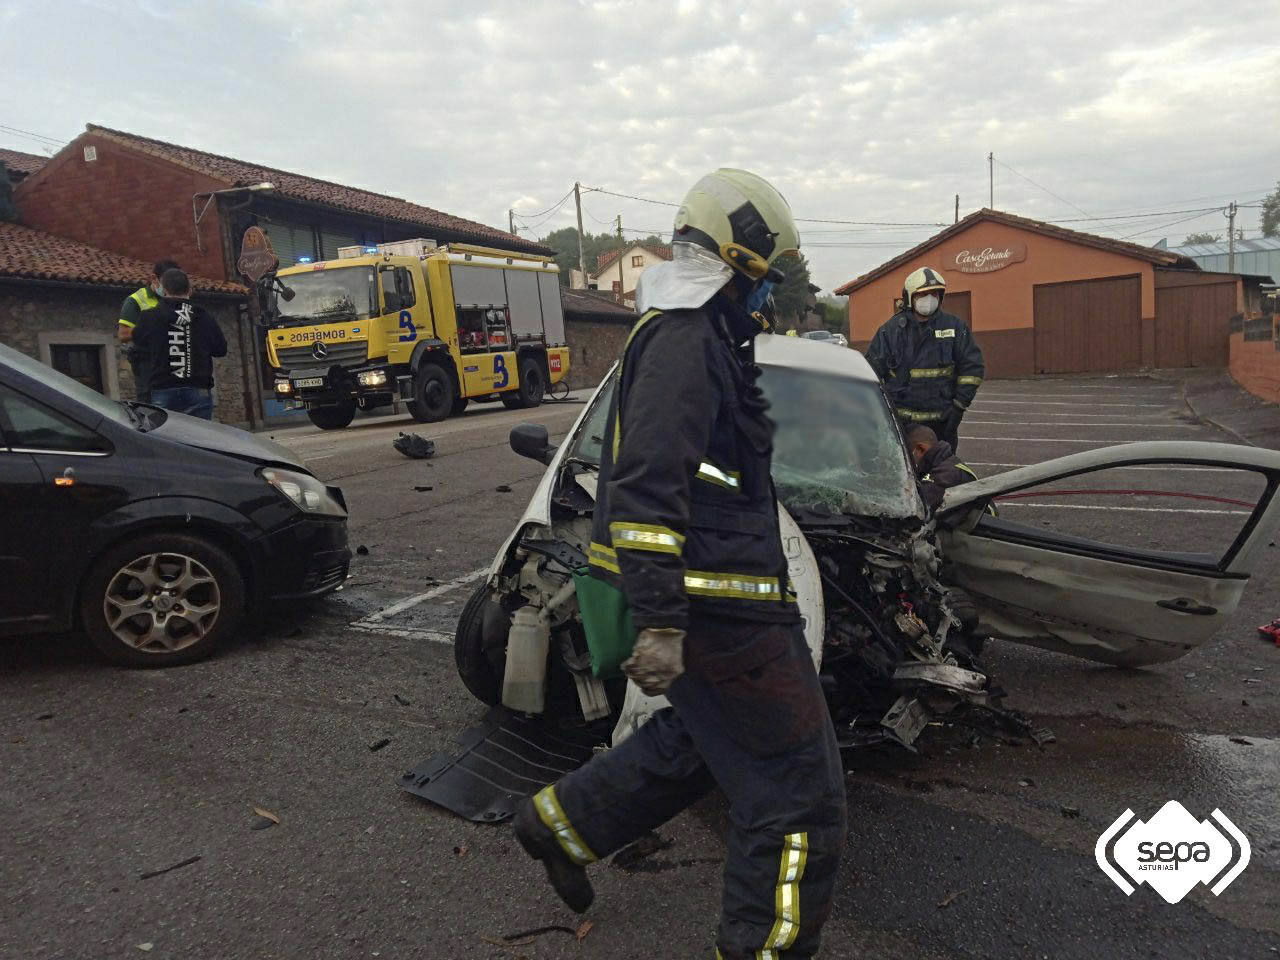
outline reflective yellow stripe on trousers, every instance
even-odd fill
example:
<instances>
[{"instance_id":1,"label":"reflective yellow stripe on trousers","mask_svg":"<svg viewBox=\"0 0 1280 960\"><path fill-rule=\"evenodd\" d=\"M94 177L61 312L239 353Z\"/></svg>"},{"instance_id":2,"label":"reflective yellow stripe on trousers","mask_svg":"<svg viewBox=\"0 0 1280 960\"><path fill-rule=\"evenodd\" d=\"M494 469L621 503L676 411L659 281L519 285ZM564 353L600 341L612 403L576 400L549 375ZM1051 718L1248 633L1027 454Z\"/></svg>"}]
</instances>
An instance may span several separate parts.
<instances>
[{"instance_id":1,"label":"reflective yellow stripe on trousers","mask_svg":"<svg viewBox=\"0 0 1280 960\"><path fill-rule=\"evenodd\" d=\"M698 478L735 491L740 490L741 482L741 474L736 471L725 471L707 461L703 461L694 475Z\"/></svg>"},{"instance_id":2,"label":"reflective yellow stripe on trousers","mask_svg":"<svg viewBox=\"0 0 1280 960\"><path fill-rule=\"evenodd\" d=\"M799 887L807 861L807 833L786 834L783 842L778 879L775 891L775 923L759 955L760 960L776 960L779 950L784 950L793 945L799 932L800 914Z\"/></svg>"},{"instance_id":3,"label":"reflective yellow stripe on trousers","mask_svg":"<svg viewBox=\"0 0 1280 960\"><path fill-rule=\"evenodd\" d=\"M577 864L584 865L594 862L597 858L570 823L555 793L554 784L546 787L533 797L533 803L541 820L555 835L564 852Z\"/></svg>"}]
</instances>

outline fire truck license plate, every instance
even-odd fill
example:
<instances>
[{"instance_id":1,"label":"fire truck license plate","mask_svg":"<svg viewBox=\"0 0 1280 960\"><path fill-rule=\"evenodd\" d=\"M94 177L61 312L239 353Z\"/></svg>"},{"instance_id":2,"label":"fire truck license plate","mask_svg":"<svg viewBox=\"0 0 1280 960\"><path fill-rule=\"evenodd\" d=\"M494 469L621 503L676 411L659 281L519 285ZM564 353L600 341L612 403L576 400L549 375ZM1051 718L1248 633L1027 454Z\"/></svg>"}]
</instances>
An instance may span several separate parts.
<instances>
[{"instance_id":1,"label":"fire truck license plate","mask_svg":"<svg viewBox=\"0 0 1280 960\"><path fill-rule=\"evenodd\" d=\"M325 382L324 377L314 377L295 380L294 383L295 388L300 388L323 387Z\"/></svg>"}]
</instances>

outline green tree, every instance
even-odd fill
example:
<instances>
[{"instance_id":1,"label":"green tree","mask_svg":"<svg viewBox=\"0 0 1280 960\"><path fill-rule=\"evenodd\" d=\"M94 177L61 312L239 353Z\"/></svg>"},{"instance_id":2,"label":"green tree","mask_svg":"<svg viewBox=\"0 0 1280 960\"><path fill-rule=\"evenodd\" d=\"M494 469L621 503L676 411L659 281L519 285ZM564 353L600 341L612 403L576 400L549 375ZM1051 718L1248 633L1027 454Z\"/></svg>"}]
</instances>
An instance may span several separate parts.
<instances>
[{"instance_id":1,"label":"green tree","mask_svg":"<svg viewBox=\"0 0 1280 960\"><path fill-rule=\"evenodd\" d=\"M1197 232L1187 235L1184 241L1184 245L1207 244L1220 242L1222 238L1220 234L1214 234L1207 232Z\"/></svg>"},{"instance_id":2,"label":"green tree","mask_svg":"<svg viewBox=\"0 0 1280 960\"><path fill-rule=\"evenodd\" d=\"M13 200L13 187L9 177L8 170L4 163L0 162L0 221L16 222L18 218L16 207Z\"/></svg>"},{"instance_id":3,"label":"green tree","mask_svg":"<svg viewBox=\"0 0 1280 960\"><path fill-rule=\"evenodd\" d=\"M1276 189L1263 200L1261 216L1261 229L1263 237L1274 237L1280 235L1280 182L1278 182Z\"/></svg>"},{"instance_id":4,"label":"green tree","mask_svg":"<svg viewBox=\"0 0 1280 960\"><path fill-rule=\"evenodd\" d=\"M784 275L784 279L773 291L775 305L780 327L786 329L799 326L810 308L812 293L809 266L802 252L794 255L780 257L774 264Z\"/></svg>"},{"instance_id":5,"label":"green tree","mask_svg":"<svg viewBox=\"0 0 1280 960\"><path fill-rule=\"evenodd\" d=\"M821 312L821 325L830 332L848 335L849 330L847 298L824 297L818 300L818 307Z\"/></svg>"}]
</instances>

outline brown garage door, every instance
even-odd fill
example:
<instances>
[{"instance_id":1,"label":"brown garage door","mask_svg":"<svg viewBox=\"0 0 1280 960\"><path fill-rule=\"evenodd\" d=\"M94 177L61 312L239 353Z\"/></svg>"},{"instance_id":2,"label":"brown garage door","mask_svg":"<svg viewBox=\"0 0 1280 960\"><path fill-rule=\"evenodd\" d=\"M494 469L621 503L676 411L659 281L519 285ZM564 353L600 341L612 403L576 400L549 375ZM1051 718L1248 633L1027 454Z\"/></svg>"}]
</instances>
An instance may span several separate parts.
<instances>
[{"instance_id":1,"label":"brown garage door","mask_svg":"<svg viewBox=\"0 0 1280 960\"><path fill-rule=\"evenodd\" d=\"M1155 362L1157 367L1177 367L1226 366L1228 362L1230 317L1236 312L1235 284L1231 283L1211 284L1156 289Z\"/></svg>"},{"instance_id":2,"label":"brown garage door","mask_svg":"<svg viewBox=\"0 0 1280 960\"><path fill-rule=\"evenodd\" d=\"M1040 373L1072 373L1140 368L1141 364L1141 289L1139 276L1131 276L1038 286L1034 288L1035 349L1036 371Z\"/></svg>"}]
</instances>

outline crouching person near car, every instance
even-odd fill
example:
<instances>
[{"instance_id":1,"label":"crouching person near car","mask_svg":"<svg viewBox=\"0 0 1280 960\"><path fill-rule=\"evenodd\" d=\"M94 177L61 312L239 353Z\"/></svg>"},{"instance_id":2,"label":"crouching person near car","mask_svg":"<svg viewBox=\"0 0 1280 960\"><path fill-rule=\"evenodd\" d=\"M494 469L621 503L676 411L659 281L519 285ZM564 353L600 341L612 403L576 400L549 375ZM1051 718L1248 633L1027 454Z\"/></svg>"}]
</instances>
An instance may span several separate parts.
<instances>
[{"instance_id":1,"label":"crouching person near car","mask_svg":"<svg viewBox=\"0 0 1280 960\"><path fill-rule=\"evenodd\" d=\"M922 496L931 512L940 506L947 489L977 479L976 473L953 454L951 446L948 442L939 439L931 428L917 424L908 429L906 439L915 468Z\"/></svg>"},{"instance_id":2,"label":"crouching person near car","mask_svg":"<svg viewBox=\"0 0 1280 960\"><path fill-rule=\"evenodd\" d=\"M227 344L218 324L204 309L191 303L191 285L186 273L177 269L168 269L161 277L162 300L158 306L142 313L132 335L132 341L145 357L151 402L164 408L209 420L213 419L213 358L227 356Z\"/></svg>"},{"instance_id":3,"label":"crouching person near car","mask_svg":"<svg viewBox=\"0 0 1280 960\"><path fill-rule=\"evenodd\" d=\"M624 671L648 695L666 694L670 702L626 740L525 802L515 817L515 834L528 854L542 862L557 893L573 910L584 912L595 896L584 868L669 820L718 785L732 808L716 954L725 960L814 957L829 909L846 829L844 781L833 728L789 588L770 475L772 429L750 351L761 324L753 315L780 274L772 262L799 242L788 204L770 184L742 170L720 169L697 182L676 214L672 261L649 269L641 280L637 298L642 314L625 347L603 447L590 556L590 575L622 590L639 634Z\"/></svg>"}]
</instances>

